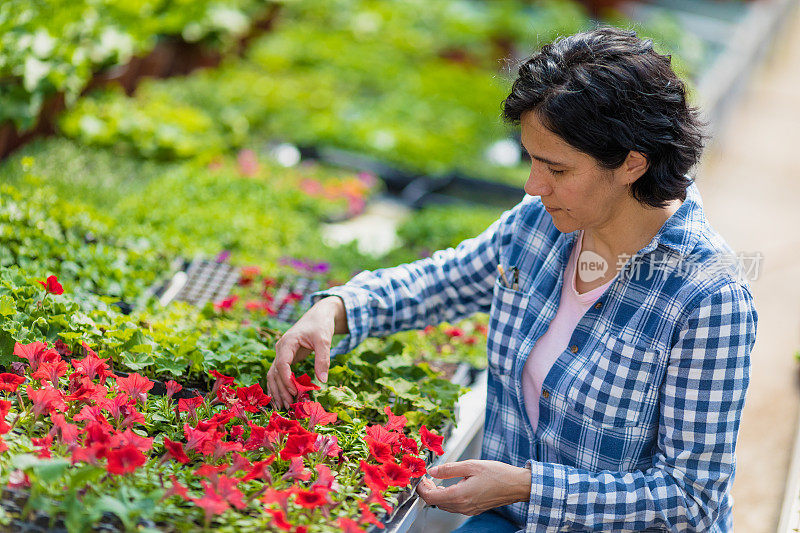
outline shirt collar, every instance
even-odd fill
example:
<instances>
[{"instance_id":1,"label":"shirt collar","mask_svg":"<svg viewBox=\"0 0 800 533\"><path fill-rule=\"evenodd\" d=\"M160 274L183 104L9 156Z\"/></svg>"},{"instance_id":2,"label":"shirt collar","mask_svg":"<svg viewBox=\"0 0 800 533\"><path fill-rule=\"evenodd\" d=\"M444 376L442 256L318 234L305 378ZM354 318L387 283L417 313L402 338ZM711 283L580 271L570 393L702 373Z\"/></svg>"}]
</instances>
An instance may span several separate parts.
<instances>
[{"instance_id":1,"label":"shirt collar","mask_svg":"<svg viewBox=\"0 0 800 533\"><path fill-rule=\"evenodd\" d=\"M693 250L699 238L703 226L707 223L699 190L693 178L686 190L686 198L679 208L662 226L658 233L651 239L650 243L640 250L639 254L643 255L656 249L658 244L671 249L681 256L686 256Z\"/></svg>"}]
</instances>

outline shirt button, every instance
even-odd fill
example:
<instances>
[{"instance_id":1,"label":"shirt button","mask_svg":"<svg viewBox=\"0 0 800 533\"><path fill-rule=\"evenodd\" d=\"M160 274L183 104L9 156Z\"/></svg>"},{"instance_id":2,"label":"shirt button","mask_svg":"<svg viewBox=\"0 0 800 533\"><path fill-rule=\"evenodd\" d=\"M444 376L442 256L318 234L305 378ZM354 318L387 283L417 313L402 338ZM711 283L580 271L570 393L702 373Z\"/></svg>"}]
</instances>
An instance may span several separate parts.
<instances>
[{"instance_id":1,"label":"shirt button","mask_svg":"<svg viewBox=\"0 0 800 533\"><path fill-rule=\"evenodd\" d=\"M578 349L578 346L576 345L572 345L570 348L571 353L577 353Z\"/></svg>"},{"instance_id":2,"label":"shirt button","mask_svg":"<svg viewBox=\"0 0 800 533\"><path fill-rule=\"evenodd\" d=\"M542 395L545 399L549 398L549 392L547 390L543 390Z\"/></svg>"},{"instance_id":3,"label":"shirt button","mask_svg":"<svg viewBox=\"0 0 800 533\"><path fill-rule=\"evenodd\" d=\"M602 302L597 302L594 307L596 308L594 309L601 309L602 305L603 305Z\"/></svg>"}]
</instances>

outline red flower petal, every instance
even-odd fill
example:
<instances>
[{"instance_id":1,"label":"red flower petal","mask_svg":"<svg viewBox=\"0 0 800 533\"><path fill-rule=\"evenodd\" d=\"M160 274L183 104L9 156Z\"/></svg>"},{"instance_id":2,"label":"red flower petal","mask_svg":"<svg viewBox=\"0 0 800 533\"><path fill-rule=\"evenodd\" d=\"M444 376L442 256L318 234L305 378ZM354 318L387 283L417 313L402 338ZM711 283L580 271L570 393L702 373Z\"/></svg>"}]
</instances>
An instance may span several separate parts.
<instances>
[{"instance_id":1,"label":"red flower petal","mask_svg":"<svg viewBox=\"0 0 800 533\"><path fill-rule=\"evenodd\" d=\"M428 449L440 456L444 453L441 445L443 441L444 437L430 432L425 425L422 425L419 432L423 447Z\"/></svg>"}]
</instances>

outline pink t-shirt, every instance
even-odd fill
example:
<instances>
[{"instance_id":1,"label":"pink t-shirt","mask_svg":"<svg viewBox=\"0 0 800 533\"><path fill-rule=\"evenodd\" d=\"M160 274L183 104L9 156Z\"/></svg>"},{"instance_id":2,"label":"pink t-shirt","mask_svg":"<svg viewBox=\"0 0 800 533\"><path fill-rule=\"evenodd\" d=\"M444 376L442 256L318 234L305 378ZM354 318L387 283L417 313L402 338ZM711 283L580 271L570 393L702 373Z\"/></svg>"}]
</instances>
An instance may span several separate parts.
<instances>
[{"instance_id":1,"label":"pink t-shirt","mask_svg":"<svg viewBox=\"0 0 800 533\"><path fill-rule=\"evenodd\" d=\"M581 230L577 242L566 267L559 307L547 330L535 343L524 366L522 376L522 387L525 406L535 433L538 424L540 395L544 381L550 369L558 357L566 348L577 324L585 313L605 291L615 278L588 292L581 294L576 291L576 270L577 260L581 250L584 231Z\"/></svg>"}]
</instances>

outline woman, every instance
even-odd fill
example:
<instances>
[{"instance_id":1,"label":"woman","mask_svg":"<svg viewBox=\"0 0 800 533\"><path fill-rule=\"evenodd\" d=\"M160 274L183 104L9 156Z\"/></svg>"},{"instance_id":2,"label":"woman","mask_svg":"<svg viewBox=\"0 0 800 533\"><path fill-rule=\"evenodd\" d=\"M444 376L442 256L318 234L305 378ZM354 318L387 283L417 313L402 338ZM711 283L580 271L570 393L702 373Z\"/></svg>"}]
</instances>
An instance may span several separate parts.
<instances>
[{"instance_id":1,"label":"woman","mask_svg":"<svg viewBox=\"0 0 800 533\"><path fill-rule=\"evenodd\" d=\"M290 364L314 352L317 378L326 382L332 334L350 333L333 353L349 351L364 339L489 311L489 384L482 459L446 464L430 471L434 478L464 478L444 489L426 478L417 490L427 503L449 511L473 516L457 531L731 531L735 443L749 375L749 355L755 339L757 316L749 287L731 261L732 251L705 219L698 189L687 173L701 156L703 137L696 110L687 104L684 85L672 71L669 60L632 32L601 27L551 43L522 64L503 109L504 119L521 126L521 139L532 160L523 200L477 237L413 263L359 274L345 285L315 294L316 304L280 339L267 382L277 402L285 404L291 400Z\"/></svg>"}]
</instances>

